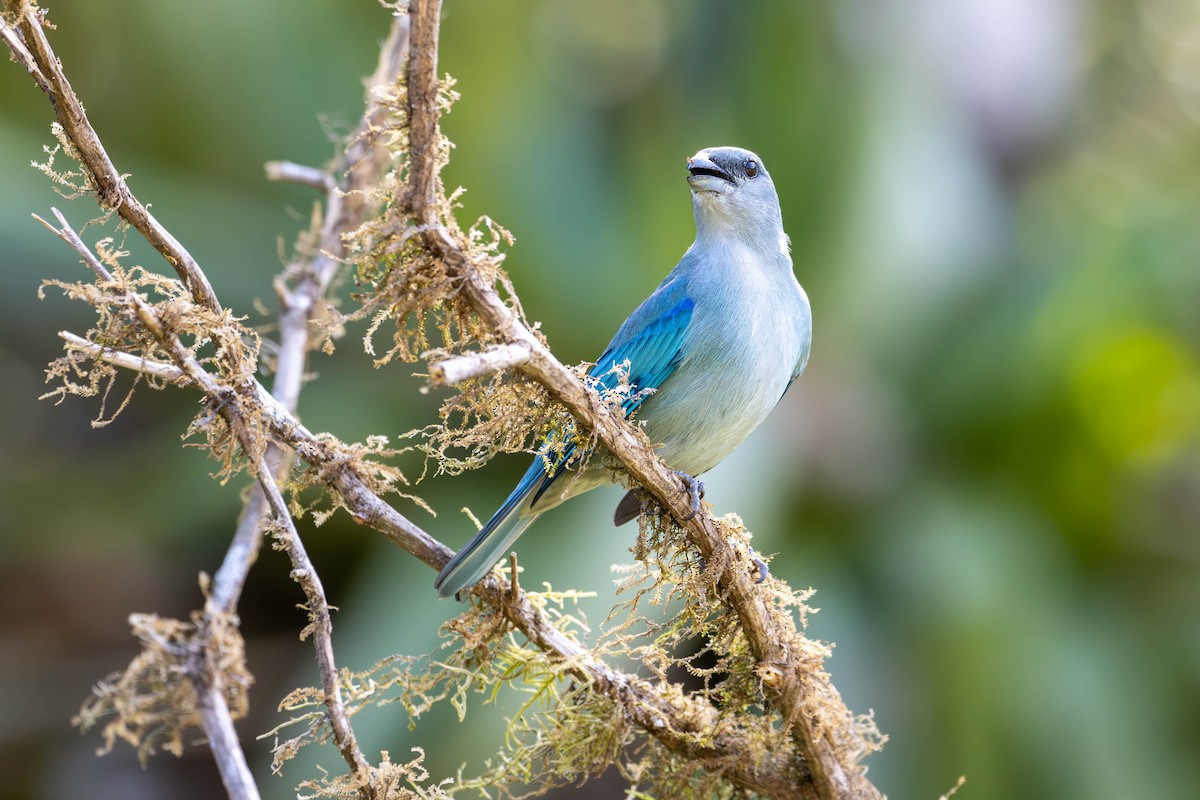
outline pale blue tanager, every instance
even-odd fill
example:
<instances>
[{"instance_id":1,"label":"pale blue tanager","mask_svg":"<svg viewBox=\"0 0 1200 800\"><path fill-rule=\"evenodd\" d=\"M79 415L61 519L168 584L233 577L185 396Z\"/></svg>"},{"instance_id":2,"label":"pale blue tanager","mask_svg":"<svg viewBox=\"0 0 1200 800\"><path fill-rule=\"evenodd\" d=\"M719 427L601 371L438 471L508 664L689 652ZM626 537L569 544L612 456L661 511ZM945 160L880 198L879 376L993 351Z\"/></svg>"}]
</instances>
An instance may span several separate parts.
<instances>
[{"instance_id":1,"label":"pale blue tanager","mask_svg":"<svg viewBox=\"0 0 1200 800\"><path fill-rule=\"evenodd\" d=\"M640 421L664 462L680 473L695 492L699 484L691 478L712 468L742 442L764 419L808 362L811 337L811 315L807 296L795 278L776 190L761 160L755 153L732 146L703 149L687 161L697 236L676 267L622 325L590 373L602 387L616 387L625 368L630 392L621 410ZM536 458L510 496L472 540L453 557L435 579L440 596L450 596L477 583L539 514L571 497L614 480L614 473L569 445L547 466L546 450ZM619 505L614 520L620 524L640 514L640 500L631 490Z\"/></svg>"}]
</instances>

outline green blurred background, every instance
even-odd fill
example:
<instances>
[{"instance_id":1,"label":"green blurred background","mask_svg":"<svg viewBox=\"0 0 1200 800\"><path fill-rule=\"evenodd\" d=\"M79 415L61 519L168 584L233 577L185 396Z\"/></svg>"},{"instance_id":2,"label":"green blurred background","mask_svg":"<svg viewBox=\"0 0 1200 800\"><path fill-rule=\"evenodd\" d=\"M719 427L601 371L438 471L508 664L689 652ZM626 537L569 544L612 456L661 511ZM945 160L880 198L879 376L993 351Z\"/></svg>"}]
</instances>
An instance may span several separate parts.
<instances>
[{"instance_id":1,"label":"green blurred background","mask_svg":"<svg viewBox=\"0 0 1200 800\"><path fill-rule=\"evenodd\" d=\"M466 186L464 222L489 213L518 237L507 264L526 309L565 361L590 359L690 243L693 231L682 159L704 146L735 143L759 151L778 185L799 277L813 300L816 332L811 366L763 429L706 479L716 512L741 512L779 577L818 589L810 635L838 643L829 667L851 709L872 710L891 742L868 761L871 779L892 798L937 797L965 773L968 798L1160 798L1194 796L1200 768L1200 11L1190 0L824 0L744 4L650 0L447 2L440 60L464 97L443 124L456 147L446 182ZM41 278L82 278L75 256L29 218L58 204L77 225L95 215L90 202L61 200L29 165L50 141L48 103L16 65L0 64L0 414L0 693L0 798L200 798L221 794L207 750L155 758L144 772L127 748L97 760L98 736L75 733L68 720L95 680L125 665L136 650L124 620L131 610L182 616L200 603L195 574L215 570L232 530L243 485L217 486L201 453L178 445L197 398L142 390L113 425L94 431L92 401L38 402L59 329L87 330L90 312L57 296L35 299ZM51 39L116 163L144 202L197 256L226 305L262 324L281 250L305 224L314 198L308 189L265 182L261 164L273 158L323 164L361 111L361 88L389 19L372 1L289 0L186 2L57 0ZM359 669L390 653L426 653L456 606L433 601L430 571L342 516L305 535L332 597L341 663ZM242 609L255 685L252 717L239 726L267 797L282 798L318 764L341 769L332 749L308 754L281 777L269 776L269 741L253 738L281 721L273 708L289 687L316 680L284 558L269 551L253 571ZM349 439L399 433L432 422L437 396L422 396L406 365L373 370L356 327L332 357L316 356L301 408L307 425ZM519 545L527 580L598 591L588 619L601 620L612 595L610 564L628 561L632 530L609 527L618 490L598 491L545 517ZM358 717L368 755L424 745L435 777L481 768L516 700L472 708L464 727L436 712L411 731L395 706ZM460 507L486 518L525 465L515 456L472 475L418 487L440 516L400 507L442 540L460 545L471 528ZM571 795L621 797L621 782L610 777ZM155 255L136 245L131 262L166 271Z\"/></svg>"}]
</instances>

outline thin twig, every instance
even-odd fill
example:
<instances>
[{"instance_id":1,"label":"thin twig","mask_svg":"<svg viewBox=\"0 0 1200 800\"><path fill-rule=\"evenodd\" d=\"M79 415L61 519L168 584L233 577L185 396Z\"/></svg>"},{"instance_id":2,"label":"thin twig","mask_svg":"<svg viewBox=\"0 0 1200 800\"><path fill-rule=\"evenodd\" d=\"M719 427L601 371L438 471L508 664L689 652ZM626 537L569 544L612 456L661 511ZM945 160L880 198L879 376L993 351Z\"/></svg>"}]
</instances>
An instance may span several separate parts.
<instances>
[{"instance_id":1,"label":"thin twig","mask_svg":"<svg viewBox=\"0 0 1200 800\"><path fill-rule=\"evenodd\" d=\"M174 365L149 359L95 344L82 337L67 331L60 331L58 335L73 349L87 354L97 360L173 383L186 383L187 377L183 371Z\"/></svg>"},{"instance_id":2,"label":"thin twig","mask_svg":"<svg viewBox=\"0 0 1200 800\"><path fill-rule=\"evenodd\" d=\"M12 53L15 61L23 65L40 88L49 95L51 91L49 81L24 43L16 29L12 27L4 17L0 16L0 35ZM5 6L7 11L13 4L6 0Z\"/></svg>"},{"instance_id":3,"label":"thin twig","mask_svg":"<svg viewBox=\"0 0 1200 800\"><path fill-rule=\"evenodd\" d=\"M33 218L73 248L80 255L84 262L97 276L102 282L110 282L114 279L107 269L67 223L61 212L56 208L51 208L52 212L58 221L61 227L56 227L37 214L32 214Z\"/></svg>"},{"instance_id":4,"label":"thin twig","mask_svg":"<svg viewBox=\"0 0 1200 800\"><path fill-rule=\"evenodd\" d=\"M113 164L88 118L43 30L42 11L26 0L4 0L5 10L18 24L14 27L6 19L0 19L0 31L14 58L28 70L40 89L49 97L59 123L75 148L98 200L103 207L116 210L123 220L132 225L166 259L192 294L197 304L218 312L221 307L208 280L193 257L153 216L129 189L124 177Z\"/></svg>"},{"instance_id":5,"label":"thin twig","mask_svg":"<svg viewBox=\"0 0 1200 800\"><path fill-rule=\"evenodd\" d=\"M336 184L329 171L288 161L269 161L264 166L265 173L268 180L282 182L290 182L313 188L326 194L330 194L334 191Z\"/></svg>"},{"instance_id":6,"label":"thin twig","mask_svg":"<svg viewBox=\"0 0 1200 800\"><path fill-rule=\"evenodd\" d=\"M496 373L525 363L530 358L530 349L523 343L516 342L500 345L478 352L465 353L433 362L429 366L430 381L436 386L452 386L469 379Z\"/></svg>"},{"instance_id":7,"label":"thin twig","mask_svg":"<svg viewBox=\"0 0 1200 800\"><path fill-rule=\"evenodd\" d=\"M291 577L300 585L306 596L311 630L331 729L335 743L354 774L362 794L368 799L377 796L370 766L359 747L348 717L339 681L332 641L332 627L330 610L321 580L308 555L277 485L265 462L260 460L254 470L258 483L266 498L280 533L279 538L292 563Z\"/></svg>"}]
</instances>

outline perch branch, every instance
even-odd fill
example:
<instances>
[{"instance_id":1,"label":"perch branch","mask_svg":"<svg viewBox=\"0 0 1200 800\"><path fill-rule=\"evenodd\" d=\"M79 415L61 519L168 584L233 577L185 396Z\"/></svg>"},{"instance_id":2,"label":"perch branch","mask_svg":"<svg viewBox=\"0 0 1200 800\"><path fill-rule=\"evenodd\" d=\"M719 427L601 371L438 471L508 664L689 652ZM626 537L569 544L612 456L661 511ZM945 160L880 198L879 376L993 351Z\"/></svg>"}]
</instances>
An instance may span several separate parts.
<instances>
[{"instance_id":1,"label":"perch branch","mask_svg":"<svg viewBox=\"0 0 1200 800\"><path fill-rule=\"evenodd\" d=\"M685 696L667 700L648 681L610 667L575 640L558 630L522 590L514 597L511 585L491 573L475 588L476 594L490 606L499 610L533 645L559 659L573 675L609 698L631 723L647 731L672 751L693 759L709 758L739 751L737 736L721 729L718 709ZM364 478L337 452L301 424L265 388L258 386L254 395L241 400L267 420L271 437L293 449L337 492L356 522L377 530L430 567L440 570L454 552L421 529L371 490ZM770 797L810 799L815 796L796 768L780 759L774 762L732 765L724 774L731 781L751 791ZM128 354L119 354L92 344L72 344L118 365L135 368L140 360ZM156 372L171 366L151 362ZM213 397L221 396L222 389L215 387ZM704 731L705 743L700 744L700 733Z\"/></svg>"},{"instance_id":2,"label":"perch branch","mask_svg":"<svg viewBox=\"0 0 1200 800\"><path fill-rule=\"evenodd\" d=\"M640 442L633 426L567 370L501 300L496 290L439 220L437 194L440 144L437 63L441 0L413 0L410 6L413 21L408 80L409 141L410 157L407 211L414 224L426 228L420 239L461 283L463 293L482 319L505 341L528 346L531 357L519 368L542 385L598 436L599 440L686 530L704 558L717 567L722 598L739 619L761 673L776 675L780 679L763 682L768 699L781 713L801 751L817 798L876 798L880 796L854 763L844 763L835 738L840 732L812 713L808 698L820 695L816 683L828 681L824 675L811 675L802 667L798 645L802 640L791 620L771 616L767 603L736 550L721 535L707 511L688 519L690 508L680 490L680 478Z\"/></svg>"}]
</instances>

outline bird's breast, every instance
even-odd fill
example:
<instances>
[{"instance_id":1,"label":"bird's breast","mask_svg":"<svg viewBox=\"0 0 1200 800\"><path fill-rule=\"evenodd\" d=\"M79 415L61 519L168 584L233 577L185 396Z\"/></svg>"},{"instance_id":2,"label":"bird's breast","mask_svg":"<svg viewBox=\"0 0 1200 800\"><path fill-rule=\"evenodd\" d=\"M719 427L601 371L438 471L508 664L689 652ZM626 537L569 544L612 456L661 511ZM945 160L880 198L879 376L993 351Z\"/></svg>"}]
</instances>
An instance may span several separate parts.
<instances>
[{"instance_id":1,"label":"bird's breast","mask_svg":"<svg viewBox=\"0 0 1200 800\"><path fill-rule=\"evenodd\" d=\"M807 300L788 268L765 270L761 262L744 257L727 259L722 269L704 272L688 286L696 305L684 344L684 357L676 371L645 405L639 417L646 421L647 433L654 442L662 444L661 455L670 466L695 475L708 470L725 457L763 421L785 391L808 345L809 326Z\"/></svg>"}]
</instances>

